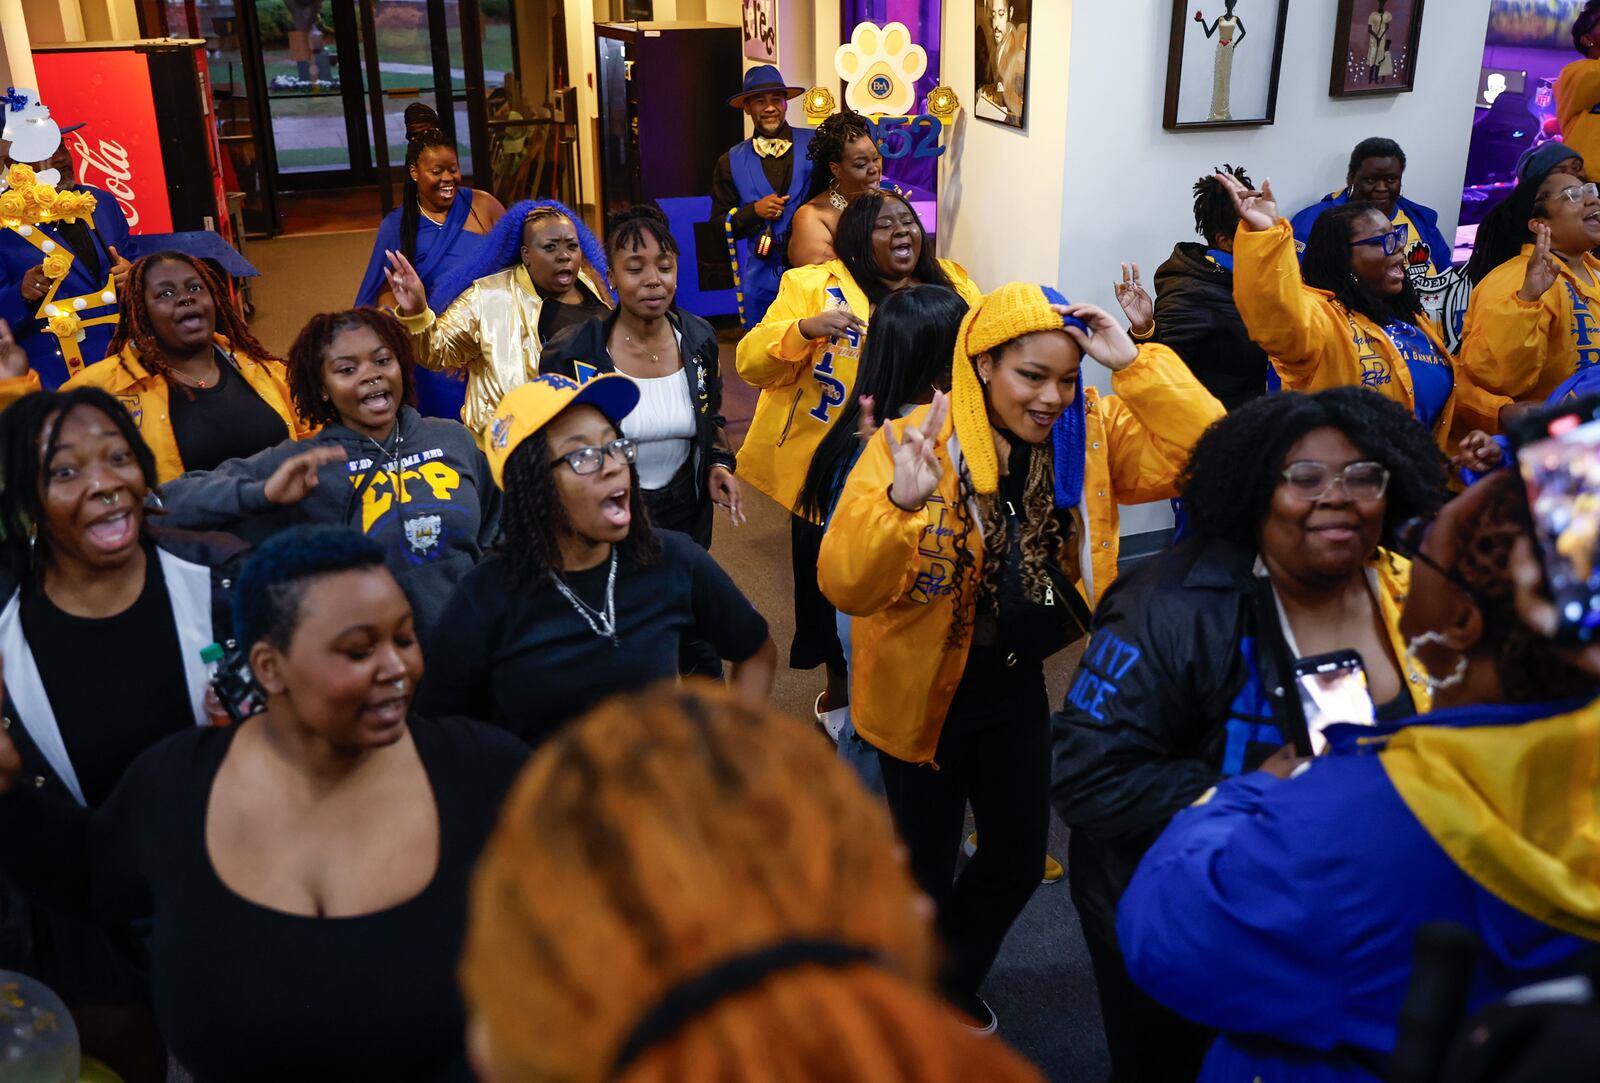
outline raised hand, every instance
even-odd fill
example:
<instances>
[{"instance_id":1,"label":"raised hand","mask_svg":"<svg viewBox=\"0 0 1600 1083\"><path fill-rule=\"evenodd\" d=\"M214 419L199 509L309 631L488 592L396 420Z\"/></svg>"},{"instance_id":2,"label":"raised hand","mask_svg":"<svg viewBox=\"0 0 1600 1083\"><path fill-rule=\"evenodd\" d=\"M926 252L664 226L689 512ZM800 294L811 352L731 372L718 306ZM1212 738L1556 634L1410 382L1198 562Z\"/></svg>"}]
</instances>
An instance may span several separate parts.
<instances>
[{"instance_id":1,"label":"raised hand","mask_svg":"<svg viewBox=\"0 0 1600 1083\"><path fill-rule=\"evenodd\" d=\"M797 328L803 337L809 339L819 339L841 336L853 330L858 332L866 329L866 323L847 308L831 308L816 316L806 318L797 322Z\"/></svg>"},{"instance_id":2,"label":"raised hand","mask_svg":"<svg viewBox=\"0 0 1600 1083\"><path fill-rule=\"evenodd\" d=\"M1153 301L1141 285L1138 263L1121 263L1121 282L1113 282L1116 298L1127 318L1135 335L1144 336L1149 334L1154 324Z\"/></svg>"},{"instance_id":3,"label":"raised hand","mask_svg":"<svg viewBox=\"0 0 1600 1083\"><path fill-rule=\"evenodd\" d=\"M21 759L14 743L5 728L0 728L0 794L8 792L19 778L21 771ZM4 702L3 659L0 659L0 702Z\"/></svg>"},{"instance_id":4,"label":"raised hand","mask_svg":"<svg viewBox=\"0 0 1600 1083\"><path fill-rule=\"evenodd\" d=\"M16 340L8 324L0 318L0 379L11 379L23 376L29 371L29 360L26 353Z\"/></svg>"},{"instance_id":5,"label":"raised hand","mask_svg":"<svg viewBox=\"0 0 1600 1083\"><path fill-rule=\"evenodd\" d=\"M385 268L385 274L395 301L396 311L403 316L416 316L426 311L428 307L425 287L410 261L400 251L388 250L386 254L389 266Z\"/></svg>"},{"instance_id":6,"label":"raised hand","mask_svg":"<svg viewBox=\"0 0 1600 1083\"><path fill-rule=\"evenodd\" d=\"M885 426L884 436L889 445L894 464L894 478L889 493L891 501L902 510L919 510L936 491L944 469L937 456L939 437L949 413L949 396L936 390L931 405L921 424L907 424L902 437L897 440L892 426Z\"/></svg>"},{"instance_id":7,"label":"raised hand","mask_svg":"<svg viewBox=\"0 0 1600 1083\"><path fill-rule=\"evenodd\" d=\"M865 447L877 433L880 427L876 418L874 396L864 395L859 397L859 414L857 424L857 436L861 447Z\"/></svg>"},{"instance_id":8,"label":"raised hand","mask_svg":"<svg viewBox=\"0 0 1600 1083\"><path fill-rule=\"evenodd\" d=\"M109 269L109 274L113 281L115 290L121 292L132 269L133 264L121 255L114 246L108 246L107 250L112 259L112 263Z\"/></svg>"},{"instance_id":9,"label":"raised hand","mask_svg":"<svg viewBox=\"0 0 1600 1083\"><path fill-rule=\"evenodd\" d=\"M343 448L334 446L314 448L284 461L265 482L264 495L272 504L285 505L298 503L318 486L318 471L322 466L344 459L346 454ZM372 469L380 469L376 463Z\"/></svg>"},{"instance_id":10,"label":"raised hand","mask_svg":"<svg viewBox=\"0 0 1600 1083\"><path fill-rule=\"evenodd\" d=\"M1278 220L1278 209L1270 185L1270 181L1263 181L1260 191L1248 189L1233 176L1220 172L1214 175L1228 193L1235 209L1248 231L1262 231L1272 228Z\"/></svg>"},{"instance_id":11,"label":"raised hand","mask_svg":"<svg viewBox=\"0 0 1600 1083\"><path fill-rule=\"evenodd\" d=\"M1089 333L1070 325L1065 328L1066 333L1075 341L1084 354L1099 362L1113 372L1124 370L1137 359L1139 351L1126 332L1105 310L1090 304L1054 305L1053 310L1064 316L1074 317L1089 326Z\"/></svg>"},{"instance_id":12,"label":"raised hand","mask_svg":"<svg viewBox=\"0 0 1600 1083\"><path fill-rule=\"evenodd\" d=\"M1537 302L1555 283L1558 277L1558 265L1551 253L1551 230L1547 223L1541 221L1535 223L1533 227L1535 241L1533 251L1526 269L1524 281L1516 296L1528 303Z\"/></svg>"}]
</instances>

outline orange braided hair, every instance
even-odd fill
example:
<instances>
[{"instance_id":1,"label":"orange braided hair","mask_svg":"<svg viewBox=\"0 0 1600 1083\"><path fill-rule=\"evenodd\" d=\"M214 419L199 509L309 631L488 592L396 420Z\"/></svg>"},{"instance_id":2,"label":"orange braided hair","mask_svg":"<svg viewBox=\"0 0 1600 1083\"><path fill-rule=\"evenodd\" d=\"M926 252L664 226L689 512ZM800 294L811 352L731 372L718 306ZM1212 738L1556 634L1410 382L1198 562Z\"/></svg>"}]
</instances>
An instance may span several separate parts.
<instances>
[{"instance_id":1,"label":"orange braided hair","mask_svg":"<svg viewBox=\"0 0 1600 1083\"><path fill-rule=\"evenodd\" d=\"M772 710L751 710L707 683L612 699L549 741L518 780L476 873L461 977L495 1080L510 1083L604 1081L627 1035L670 989L733 957L797 937L838 941L874 952L880 962L777 971L754 987L728 997L642 1053L620 1077L630 1083L698 1083L705 1080L815 1081L1040 1083L1041 1076L1006 1046L970 1032L930 987L935 947L926 904L900 857L888 815L808 726Z\"/></svg>"},{"instance_id":2,"label":"orange braided hair","mask_svg":"<svg viewBox=\"0 0 1600 1083\"><path fill-rule=\"evenodd\" d=\"M215 330L223 335L236 353L259 362L282 360L266 350L253 336L243 318L230 301L228 288L206 262L181 252L167 251L145 256L134 263L125 286L120 294L121 306L117 327L108 346L107 357L114 357L131 344L141 363L167 380L169 386L182 389L192 397L187 385L173 378L151 324L145 296L145 282L149 271L158 265L170 262L184 263L192 267L212 297L215 313Z\"/></svg>"}]
</instances>

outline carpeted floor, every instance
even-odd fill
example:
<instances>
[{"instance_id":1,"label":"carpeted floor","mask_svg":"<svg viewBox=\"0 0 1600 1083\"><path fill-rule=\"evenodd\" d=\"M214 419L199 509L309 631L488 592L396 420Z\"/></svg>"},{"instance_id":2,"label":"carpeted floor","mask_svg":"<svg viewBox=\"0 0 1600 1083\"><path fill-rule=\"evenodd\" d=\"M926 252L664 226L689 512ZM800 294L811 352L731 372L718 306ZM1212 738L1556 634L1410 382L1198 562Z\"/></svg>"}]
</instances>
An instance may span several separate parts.
<instances>
[{"instance_id":1,"label":"carpeted floor","mask_svg":"<svg viewBox=\"0 0 1600 1083\"><path fill-rule=\"evenodd\" d=\"M1100 1083L1109 1073L1091 969L1066 882L1039 888L1009 936L984 991L1000 1018L1000 1035L1040 1067L1054 1083ZM280 238L251 244L249 256L263 274L254 286L255 332L264 345L282 354L310 314L345 307L354 299L376 231ZM749 523L734 529L721 517L715 528L713 554L767 620L784 661L793 631L788 513L759 493L746 488L744 501ZM724 411L735 447L743 439L758 393L738 379L734 367L734 334L723 333ZM799 717L808 718L822 682L820 672L796 672L781 664L774 687L773 703ZM1060 703L1078 652L1076 648L1054 658L1047 668L1052 703ZM1066 859L1066 830L1052 817L1051 854Z\"/></svg>"}]
</instances>

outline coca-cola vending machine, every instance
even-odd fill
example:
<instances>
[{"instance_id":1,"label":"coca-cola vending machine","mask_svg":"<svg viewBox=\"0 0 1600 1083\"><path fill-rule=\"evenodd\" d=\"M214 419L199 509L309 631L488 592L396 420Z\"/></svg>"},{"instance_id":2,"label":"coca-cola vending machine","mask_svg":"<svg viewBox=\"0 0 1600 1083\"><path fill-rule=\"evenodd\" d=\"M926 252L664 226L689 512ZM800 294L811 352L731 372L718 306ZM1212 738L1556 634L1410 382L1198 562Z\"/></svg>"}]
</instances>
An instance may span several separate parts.
<instances>
[{"instance_id":1,"label":"coca-cola vending machine","mask_svg":"<svg viewBox=\"0 0 1600 1083\"><path fill-rule=\"evenodd\" d=\"M163 39L129 42L85 42L34 46L33 52L40 97L61 127L82 123L86 126L65 136L74 156L80 182L112 192L121 204L134 235L213 230L234 244L220 165L220 148L211 112L212 99L203 40Z\"/></svg>"}]
</instances>

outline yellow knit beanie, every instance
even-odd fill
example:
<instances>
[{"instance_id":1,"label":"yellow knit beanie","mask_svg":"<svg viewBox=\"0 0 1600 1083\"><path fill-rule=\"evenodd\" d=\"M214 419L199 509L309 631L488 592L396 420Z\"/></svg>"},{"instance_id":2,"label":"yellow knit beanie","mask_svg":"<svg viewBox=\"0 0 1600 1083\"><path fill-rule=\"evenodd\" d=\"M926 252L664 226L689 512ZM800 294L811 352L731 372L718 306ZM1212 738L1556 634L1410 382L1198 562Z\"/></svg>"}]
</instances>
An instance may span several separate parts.
<instances>
[{"instance_id":1,"label":"yellow knit beanie","mask_svg":"<svg viewBox=\"0 0 1600 1083\"><path fill-rule=\"evenodd\" d=\"M1036 284L1013 282L992 291L970 308L959 329L952 359L951 411L955 429L976 493L991 494L998 490L999 476L998 462L985 402L985 392L972 359L1028 333L1063 329L1064 325L1085 326L1075 318L1062 316L1050 307L1069 303L1059 292Z\"/></svg>"}]
</instances>

